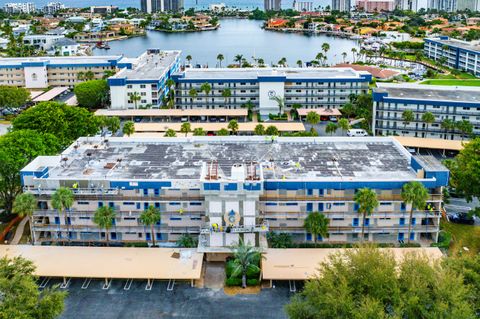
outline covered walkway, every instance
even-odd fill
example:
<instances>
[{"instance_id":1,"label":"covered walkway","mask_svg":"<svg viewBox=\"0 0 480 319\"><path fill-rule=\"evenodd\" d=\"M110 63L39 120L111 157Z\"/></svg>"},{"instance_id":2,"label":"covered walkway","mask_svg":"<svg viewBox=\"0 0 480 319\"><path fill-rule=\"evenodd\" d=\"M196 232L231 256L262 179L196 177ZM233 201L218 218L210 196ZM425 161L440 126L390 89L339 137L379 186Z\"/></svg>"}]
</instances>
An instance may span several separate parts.
<instances>
[{"instance_id":1,"label":"covered walkway","mask_svg":"<svg viewBox=\"0 0 480 319\"><path fill-rule=\"evenodd\" d=\"M301 248L297 249L267 249L265 255L265 259L262 260L262 276L264 280L270 280L272 285L273 280L290 281L290 290L295 292L295 281L303 281L313 277L317 274L320 263L327 261L329 256L346 250L340 248L336 249L316 248ZM425 254L432 260L440 259L443 255L439 248L433 247L426 248L380 248L378 249L390 251L398 262L402 261L405 255L409 253L414 253Z\"/></svg>"},{"instance_id":2,"label":"covered walkway","mask_svg":"<svg viewBox=\"0 0 480 319\"><path fill-rule=\"evenodd\" d=\"M423 138L403 136L393 136L397 141L405 147L409 147L419 149L429 149L453 151L459 151L463 149L465 144L469 142L468 140L463 141L459 140L451 140L428 138Z\"/></svg>"},{"instance_id":3,"label":"covered walkway","mask_svg":"<svg viewBox=\"0 0 480 319\"><path fill-rule=\"evenodd\" d=\"M35 275L44 278L40 286L45 287L51 277L63 278L62 288L67 288L71 278L85 278L82 288L86 289L92 279L105 279L104 289L109 289L112 279L119 279L126 280L125 290L128 290L133 280L147 280L146 290L150 290L154 280L169 280L168 290L173 290L175 280L190 280L193 287L194 281L200 279L202 270L203 253L197 253L195 249L106 247L41 246L21 245L5 245L0 247L0 257L7 257L11 258L19 256L32 261L36 265Z\"/></svg>"},{"instance_id":4,"label":"covered walkway","mask_svg":"<svg viewBox=\"0 0 480 319\"><path fill-rule=\"evenodd\" d=\"M298 132L305 131L305 127L303 123L299 122L269 122L259 123L250 122L246 123L238 123L238 132L243 133L253 133L257 124L262 124L266 128L269 126L275 126L279 132ZM180 132L182 123L135 123L135 133L161 133L165 132L169 129L172 129L177 132ZM228 129L228 123L191 123L191 129L192 131L197 128L203 128L205 132L217 132L223 129Z\"/></svg>"},{"instance_id":5,"label":"covered walkway","mask_svg":"<svg viewBox=\"0 0 480 319\"><path fill-rule=\"evenodd\" d=\"M100 109L95 112L95 115L100 116L115 116L122 119L131 120L147 118L151 121L158 119L165 121L190 121L207 121L216 118L223 117L227 120L234 119L246 120L249 111L245 108L241 109L226 109L220 108L218 109L126 109L122 110L108 109Z\"/></svg>"}]
</instances>

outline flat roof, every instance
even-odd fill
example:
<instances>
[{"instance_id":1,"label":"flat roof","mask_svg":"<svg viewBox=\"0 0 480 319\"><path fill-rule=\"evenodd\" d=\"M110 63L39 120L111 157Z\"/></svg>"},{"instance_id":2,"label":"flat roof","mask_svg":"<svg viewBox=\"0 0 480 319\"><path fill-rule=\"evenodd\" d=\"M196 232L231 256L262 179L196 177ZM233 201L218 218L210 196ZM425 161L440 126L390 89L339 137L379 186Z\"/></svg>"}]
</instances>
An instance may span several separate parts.
<instances>
[{"instance_id":1,"label":"flat roof","mask_svg":"<svg viewBox=\"0 0 480 319\"><path fill-rule=\"evenodd\" d=\"M439 139L429 138L425 138L402 136L393 136L397 141L404 146L408 147L428 149L450 150L459 151L463 149L465 144L470 141L450 140Z\"/></svg>"},{"instance_id":2,"label":"flat roof","mask_svg":"<svg viewBox=\"0 0 480 319\"><path fill-rule=\"evenodd\" d=\"M248 110L244 108L240 109L127 109L123 110L107 109L100 109L95 112L95 115L104 116L132 117L147 117L151 116L156 117L166 117L175 116L177 117L188 116L248 116Z\"/></svg>"},{"instance_id":3,"label":"flat roof","mask_svg":"<svg viewBox=\"0 0 480 319\"><path fill-rule=\"evenodd\" d=\"M0 256L12 258L19 256L32 261L36 265L35 275L45 277L99 278L126 279L200 279L204 253L199 253L194 249L109 247L88 247L54 246L10 245L0 245ZM180 253L179 258L174 257L173 253Z\"/></svg>"},{"instance_id":4,"label":"flat roof","mask_svg":"<svg viewBox=\"0 0 480 319\"><path fill-rule=\"evenodd\" d=\"M95 56L55 57L28 57L20 58L22 57L8 58L0 58L0 65L9 66L20 66L24 63L35 63L44 62L51 66L60 65L93 64L110 64L111 60L117 61L121 60L123 56L120 55L116 56Z\"/></svg>"},{"instance_id":5,"label":"flat roof","mask_svg":"<svg viewBox=\"0 0 480 319\"><path fill-rule=\"evenodd\" d=\"M317 108L313 109L301 108L297 110L300 117L301 116L306 116L308 113L313 112L314 112L321 116L340 116L342 115L340 111L338 109L328 108Z\"/></svg>"},{"instance_id":6,"label":"flat roof","mask_svg":"<svg viewBox=\"0 0 480 319\"><path fill-rule=\"evenodd\" d=\"M30 91L30 99L34 99L39 96L43 94L45 92L43 91Z\"/></svg>"},{"instance_id":7,"label":"flat roof","mask_svg":"<svg viewBox=\"0 0 480 319\"><path fill-rule=\"evenodd\" d=\"M76 106L78 105L78 101L76 95L71 96L73 97L68 98L65 102L65 104L72 106Z\"/></svg>"},{"instance_id":8,"label":"flat roof","mask_svg":"<svg viewBox=\"0 0 480 319\"><path fill-rule=\"evenodd\" d=\"M378 87L373 89L375 93L388 93L388 98L427 100L461 102L478 103L478 107L480 107L480 90L474 87L454 86L423 85L415 84L411 85L407 84L398 85L398 84L377 83Z\"/></svg>"},{"instance_id":9,"label":"flat roof","mask_svg":"<svg viewBox=\"0 0 480 319\"><path fill-rule=\"evenodd\" d=\"M41 178L39 182L53 180L147 180L192 180L197 181L202 178L203 167L214 160L218 162L218 175L227 182L231 177L232 165L257 161L264 180L278 181L282 180L347 181L401 181L417 179L417 174L411 166L411 154L392 137L316 137L278 137L273 142L269 136L198 136L185 138L180 135L176 138L140 138L110 137L107 143L103 143L103 138L85 137L79 139L63 152L61 156L38 157L21 171L38 171L48 166L48 175ZM66 162L60 160L66 158Z\"/></svg>"},{"instance_id":10,"label":"flat roof","mask_svg":"<svg viewBox=\"0 0 480 319\"><path fill-rule=\"evenodd\" d=\"M450 39L430 38L426 38L429 40L437 42L455 47L457 47L474 51L479 51L480 53L480 44L473 45L471 42L463 41L457 39L453 39L449 38Z\"/></svg>"},{"instance_id":11,"label":"flat roof","mask_svg":"<svg viewBox=\"0 0 480 319\"><path fill-rule=\"evenodd\" d=\"M317 78L321 79L326 78L360 78L361 72L356 71L351 68L208 68L204 69L188 68L181 72L181 79L191 80L206 79L238 79L255 80L259 77L281 77L283 76L289 79L302 79Z\"/></svg>"},{"instance_id":12,"label":"flat roof","mask_svg":"<svg viewBox=\"0 0 480 319\"><path fill-rule=\"evenodd\" d=\"M38 96L31 101L35 102L39 102L50 101L66 91L70 90L69 89L68 87L55 87L50 90L39 96Z\"/></svg>"},{"instance_id":13,"label":"flat roof","mask_svg":"<svg viewBox=\"0 0 480 319\"><path fill-rule=\"evenodd\" d=\"M299 122L264 122L260 123L250 122L244 123L238 123L238 131L243 132L253 132L255 128L258 124L262 124L266 128L269 126L275 126L279 131L284 132L301 131L305 131L305 127L303 123ZM166 132L169 128L179 132L183 123L135 123L135 132ZM216 132L224 128L228 130L228 122L218 123L190 123L192 131L196 128L202 128L206 131L212 131Z\"/></svg>"},{"instance_id":14,"label":"flat roof","mask_svg":"<svg viewBox=\"0 0 480 319\"><path fill-rule=\"evenodd\" d=\"M267 249L265 255L265 259L262 260L262 278L268 280L306 280L311 278L318 274L320 263L327 261L329 256L332 254L345 252L347 249L304 248L294 249ZM397 261L401 262L406 254L413 253L424 254L432 260L440 259L443 255L439 248L435 247L428 247L424 248L378 248L384 250L391 252Z\"/></svg>"},{"instance_id":15,"label":"flat roof","mask_svg":"<svg viewBox=\"0 0 480 319\"><path fill-rule=\"evenodd\" d=\"M145 79L152 79L156 80L160 78L175 61L180 55L181 51L166 51L148 50L138 58L135 64L131 70L126 68L109 78L115 79L115 78L138 79L144 80Z\"/></svg>"}]
</instances>

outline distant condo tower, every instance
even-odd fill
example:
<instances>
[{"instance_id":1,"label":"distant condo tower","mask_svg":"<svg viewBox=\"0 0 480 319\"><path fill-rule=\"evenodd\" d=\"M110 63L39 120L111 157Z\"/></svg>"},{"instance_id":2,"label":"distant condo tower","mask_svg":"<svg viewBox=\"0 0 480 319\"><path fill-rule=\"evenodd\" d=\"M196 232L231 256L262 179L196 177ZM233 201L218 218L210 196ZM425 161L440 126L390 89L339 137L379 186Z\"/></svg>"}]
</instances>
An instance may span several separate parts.
<instances>
[{"instance_id":1,"label":"distant condo tower","mask_svg":"<svg viewBox=\"0 0 480 319\"><path fill-rule=\"evenodd\" d=\"M141 7L141 11L146 12L144 13L165 12L177 12L183 10L184 6L184 0L142 0L140 1Z\"/></svg>"},{"instance_id":2,"label":"distant condo tower","mask_svg":"<svg viewBox=\"0 0 480 319\"><path fill-rule=\"evenodd\" d=\"M280 11L281 9L281 0L264 0L264 10L267 11Z\"/></svg>"},{"instance_id":3,"label":"distant condo tower","mask_svg":"<svg viewBox=\"0 0 480 319\"><path fill-rule=\"evenodd\" d=\"M351 10L351 1L349 0L332 0L332 8L331 8L333 11L348 12Z\"/></svg>"},{"instance_id":4,"label":"distant condo tower","mask_svg":"<svg viewBox=\"0 0 480 319\"><path fill-rule=\"evenodd\" d=\"M298 1L294 0L293 4L293 8L295 11L302 12L309 12L313 11L313 2L309 1Z\"/></svg>"}]
</instances>

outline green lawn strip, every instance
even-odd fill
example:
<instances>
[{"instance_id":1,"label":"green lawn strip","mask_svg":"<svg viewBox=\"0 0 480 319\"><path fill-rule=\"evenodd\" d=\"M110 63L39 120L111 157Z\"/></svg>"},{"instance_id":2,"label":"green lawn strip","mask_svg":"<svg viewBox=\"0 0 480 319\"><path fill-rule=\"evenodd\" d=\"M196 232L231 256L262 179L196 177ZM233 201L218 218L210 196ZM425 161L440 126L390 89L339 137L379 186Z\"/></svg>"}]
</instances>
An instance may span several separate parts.
<instances>
[{"instance_id":1,"label":"green lawn strip","mask_svg":"<svg viewBox=\"0 0 480 319\"><path fill-rule=\"evenodd\" d=\"M472 79L467 80L455 79L432 79L428 80L426 80L420 83L421 84L434 85L457 86L480 86L480 79L476 80Z\"/></svg>"},{"instance_id":2,"label":"green lawn strip","mask_svg":"<svg viewBox=\"0 0 480 319\"><path fill-rule=\"evenodd\" d=\"M442 220L441 225L441 229L448 232L452 233L452 242L450 246L450 253L458 252L464 248L462 247L467 247L471 253L475 254L480 252L480 226L467 225L451 223L452 222L446 222Z\"/></svg>"}]
</instances>

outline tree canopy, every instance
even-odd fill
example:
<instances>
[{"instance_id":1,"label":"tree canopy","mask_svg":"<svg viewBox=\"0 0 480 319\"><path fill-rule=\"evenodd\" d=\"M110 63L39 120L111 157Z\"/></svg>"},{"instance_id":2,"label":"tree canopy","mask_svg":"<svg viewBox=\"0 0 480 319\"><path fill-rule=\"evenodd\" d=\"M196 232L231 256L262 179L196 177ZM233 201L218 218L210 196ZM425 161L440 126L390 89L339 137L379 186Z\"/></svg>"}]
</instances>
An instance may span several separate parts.
<instances>
[{"instance_id":1,"label":"tree canopy","mask_svg":"<svg viewBox=\"0 0 480 319\"><path fill-rule=\"evenodd\" d=\"M425 256L417 254L407 254L400 264L389 251L376 249L373 245L344 251L330 256L327 261L320 264L319 272L315 278L307 282L303 291L292 298L291 303L286 306L286 311L290 318L429 318L475 318L472 305L468 299L471 295L471 288L465 285L462 276L446 267L431 262Z\"/></svg>"},{"instance_id":2,"label":"tree canopy","mask_svg":"<svg viewBox=\"0 0 480 319\"><path fill-rule=\"evenodd\" d=\"M30 96L29 91L23 88L14 87L10 86L0 86L0 108L8 107L17 108L25 104L29 100Z\"/></svg>"},{"instance_id":3,"label":"tree canopy","mask_svg":"<svg viewBox=\"0 0 480 319\"><path fill-rule=\"evenodd\" d=\"M109 88L108 84L106 80L92 80L84 82L75 85L74 92L77 98L79 106L84 107L90 109L94 109L104 107L108 103L109 97Z\"/></svg>"},{"instance_id":4,"label":"tree canopy","mask_svg":"<svg viewBox=\"0 0 480 319\"><path fill-rule=\"evenodd\" d=\"M446 166L450 169L450 184L466 196L467 200L471 201L473 197L480 197L480 138L476 138L465 145L463 150L452 160L445 161Z\"/></svg>"},{"instance_id":5,"label":"tree canopy","mask_svg":"<svg viewBox=\"0 0 480 319\"><path fill-rule=\"evenodd\" d=\"M33 159L40 155L55 155L60 149L60 145L58 140L54 135L47 133L40 133L30 130L17 130L0 137L0 202L2 202L7 212L11 212L12 206L15 196L19 194L21 190L20 177L19 171Z\"/></svg>"},{"instance_id":6,"label":"tree canopy","mask_svg":"<svg viewBox=\"0 0 480 319\"><path fill-rule=\"evenodd\" d=\"M69 145L78 138L82 136L88 136L95 135L99 130L101 123L101 119L96 117L86 109L73 106L69 106L63 103L53 102L42 102L32 108L28 109L20 114L12 123L14 131L26 129L34 130L40 133L49 133L57 137L61 145L65 147Z\"/></svg>"},{"instance_id":7,"label":"tree canopy","mask_svg":"<svg viewBox=\"0 0 480 319\"><path fill-rule=\"evenodd\" d=\"M2 258L0 261L0 290L1 294L0 311L0 318L11 319L53 319L59 316L63 312L66 293L53 289L49 289L39 290L33 273L35 268L33 263L22 258L16 258L12 259Z\"/></svg>"}]
</instances>

